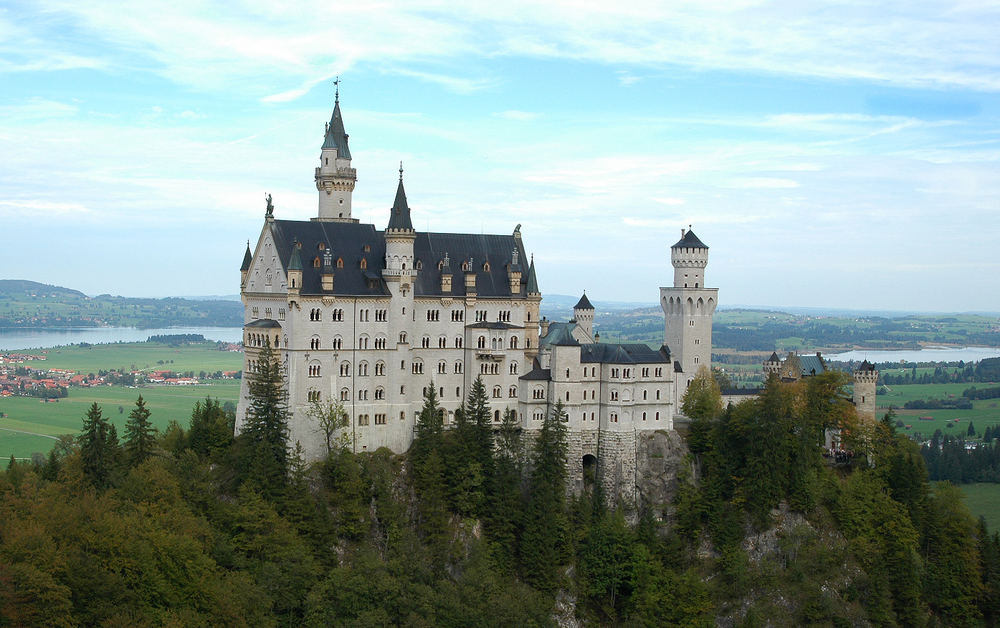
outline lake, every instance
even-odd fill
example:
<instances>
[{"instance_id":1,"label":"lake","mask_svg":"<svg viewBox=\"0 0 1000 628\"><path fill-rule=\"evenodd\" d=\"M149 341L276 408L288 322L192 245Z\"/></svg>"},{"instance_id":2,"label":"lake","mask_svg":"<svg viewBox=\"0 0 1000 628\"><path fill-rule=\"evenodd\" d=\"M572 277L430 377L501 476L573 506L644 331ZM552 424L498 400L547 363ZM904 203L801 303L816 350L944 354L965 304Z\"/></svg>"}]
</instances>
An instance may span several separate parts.
<instances>
[{"instance_id":1,"label":"lake","mask_svg":"<svg viewBox=\"0 0 1000 628\"><path fill-rule=\"evenodd\" d=\"M122 342L143 342L153 335L188 334L199 334L211 341L240 342L242 338L242 327L184 327L144 329L125 327L107 327L105 328L0 328L0 351L11 351L51 347L78 343L103 344Z\"/></svg>"},{"instance_id":2,"label":"lake","mask_svg":"<svg viewBox=\"0 0 1000 628\"><path fill-rule=\"evenodd\" d=\"M919 350L856 350L835 354L824 355L824 359L836 361L861 361L866 359L870 362L876 363L883 362L977 362L985 358L1000 357L1000 348L990 347L963 347L959 348L945 347L932 347Z\"/></svg>"}]
</instances>

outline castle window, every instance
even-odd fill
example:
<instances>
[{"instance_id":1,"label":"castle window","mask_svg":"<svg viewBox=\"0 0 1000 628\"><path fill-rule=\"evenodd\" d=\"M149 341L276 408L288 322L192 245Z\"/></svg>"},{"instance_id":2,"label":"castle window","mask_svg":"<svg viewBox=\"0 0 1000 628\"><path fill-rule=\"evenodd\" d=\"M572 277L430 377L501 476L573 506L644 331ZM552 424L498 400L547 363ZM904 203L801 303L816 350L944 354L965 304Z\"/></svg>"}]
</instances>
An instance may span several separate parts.
<instances>
[{"instance_id":1,"label":"castle window","mask_svg":"<svg viewBox=\"0 0 1000 628\"><path fill-rule=\"evenodd\" d=\"M689 326L693 326L695 325L695 321L693 320L689 320Z\"/></svg>"},{"instance_id":2,"label":"castle window","mask_svg":"<svg viewBox=\"0 0 1000 628\"><path fill-rule=\"evenodd\" d=\"M570 376L570 369L567 368L566 371L566 378L568 379Z\"/></svg>"},{"instance_id":3,"label":"castle window","mask_svg":"<svg viewBox=\"0 0 1000 628\"><path fill-rule=\"evenodd\" d=\"M518 347L518 339L516 336L512 336L510 339L509 345L510 349L517 349Z\"/></svg>"},{"instance_id":4,"label":"castle window","mask_svg":"<svg viewBox=\"0 0 1000 628\"><path fill-rule=\"evenodd\" d=\"M536 387L532 392L532 399L544 399L544 389L540 387Z\"/></svg>"},{"instance_id":5,"label":"castle window","mask_svg":"<svg viewBox=\"0 0 1000 628\"><path fill-rule=\"evenodd\" d=\"M648 392L645 390L644 389L642 394L643 396L643 400L647 400L647 396Z\"/></svg>"},{"instance_id":6,"label":"castle window","mask_svg":"<svg viewBox=\"0 0 1000 628\"><path fill-rule=\"evenodd\" d=\"M570 400L570 392L568 391L566 391L565 397L567 402Z\"/></svg>"},{"instance_id":7,"label":"castle window","mask_svg":"<svg viewBox=\"0 0 1000 628\"><path fill-rule=\"evenodd\" d=\"M660 400L660 390L656 390L656 400Z\"/></svg>"},{"instance_id":8,"label":"castle window","mask_svg":"<svg viewBox=\"0 0 1000 628\"><path fill-rule=\"evenodd\" d=\"M511 376L512 375L516 375L518 372L518 364L516 361L512 361L509 368Z\"/></svg>"},{"instance_id":9,"label":"castle window","mask_svg":"<svg viewBox=\"0 0 1000 628\"><path fill-rule=\"evenodd\" d=\"M387 309L377 309L375 312L375 322L386 322L387 318Z\"/></svg>"},{"instance_id":10,"label":"castle window","mask_svg":"<svg viewBox=\"0 0 1000 628\"><path fill-rule=\"evenodd\" d=\"M357 371L358 376L368 376L368 362L363 361L358 364L358 373Z\"/></svg>"},{"instance_id":11,"label":"castle window","mask_svg":"<svg viewBox=\"0 0 1000 628\"><path fill-rule=\"evenodd\" d=\"M483 267L483 271L486 272L490 272L491 268L490 269L490 265L488 261L484 263Z\"/></svg>"},{"instance_id":12,"label":"castle window","mask_svg":"<svg viewBox=\"0 0 1000 628\"><path fill-rule=\"evenodd\" d=\"M437 371L440 375L446 373L447 369L447 363L443 360L438 362L438 366Z\"/></svg>"},{"instance_id":13,"label":"castle window","mask_svg":"<svg viewBox=\"0 0 1000 628\"><path fill-rule=\"evenodd\" d=\"M660 420L660 414L661 413L657 412L655 414L655 420L658 421Z\"/></svg>"},{"instance_id":14,"label":"castle window","mask_svg":"<svg viewBox=\"0 0 1000 628\"><path fill-rule=\"evenodd\" d=\"M435 321L439 321L439 310L428 310L426 313L426 317L427 321L431 322Z\"/></svg>"},{"instance_id":15,"label":"castle window","mask_svg":"<svg viewBox=\"0 0 1000 628\"><path fill-rule=\"evenodd\" d=\"M332 343L332 348L335 350L341 350L343 342L341 336L334 336Z\"/></svg>"},{"instance_id":16,"label":"castle window","mask_svg":"<svg viewBox=\"0 0 1000 628\"><path fill-rule=\"evenodd\" d=\"M278 313L278 320L280 321L284 321L285 319L285 309L283 308L279 308Z\"/></svg>"},{"instance_id":17,"label":"castle window","mask_svg":"<svg viewBox=\"0 0 1000 628\"><path fill-rule=\"evenodd\" d=\"M258 308L257 306L253 306L251 310L252 316L252 318L257 319L258 317Z\"/></svg>"},{"instance_id":18,"label":"castle window","mask_svg":"<svg viewBox=\"0 0 1000 628\"><path fill-rule=\"evenodd\" d=\"M271 308L267 307L269 308L265 308L265 318L271 318L272 316L272 312Z\"/></svg>"},{"instance_id":19,"label":"castle window","mask_svg":"<svg viewBox=\"0 0 1000 628\"><path fill-rule=\"evenodd\" d=\"M386 424L386 413L375 413L375 425L382 425Z\"/></svg>"},{"instance_id":20,"label":"castle window","mask_svg":"<svg viewBox=\"0 0 1000 628\"><path fill-rule=\"evenodd\" d=\"M461 361L456 361L454 364L454 373L459 374L463 373L464 368L463 370L464 363Z\"/></svg>"},{"instance_id":21,"label":"castle window","mask_svg":"<svg viewBox=\"0 0 1000 628\"><path fill-rule=\"evenodd\" d=\"M421 342L421 347L424 348L429 348L430 346L430 337L426 335L422 337Z\"/></svg>"},{"instance_id":22,"label":"castle window","mask_svg":"<svg viewBox=\"0 0 1000 628\"><path fill-rule=\"evenodd\" d=\"M463 272L467 272L469 269L469 265L467 261L463 261L461 268Z\"/></svg>"},{"instance_id":23,"label":"castle window","mask_svg":"<svg viewBox=\"0 0 1000 628\"><path fill-rule=\"evenodd\" d=\"M350 376L351 372L351 367L350 362L345 361L340 364L340 377L346 377Z\"/></svg>"},{"instance_id":24,"label":"castle window","mask_svg":"<svg viewBox=\"0 0 1000 628\"><path fill-rule=\"evenodd\" d=\"M440 336L439 339L438 344L439 348L446 348L447 340L445 336Z\"/></svg>"},{"instance_id":25,"label":"castle window","mask_svg":"<svg viewBox=\"0 0 1000 628\"><path fill-rule=\"evenodd\" d=\"M700 339L695 339L694 344L696 345L700 345Z\"/></svg>"},{"instance_id":26,"label":"castle window","mask_svg":"<svg viewBox=\"0 0 1000 628\"><path fill-rule=\"evenodd\" d=\"M451 320L454 322L459 322L464 321L464 310L453 310L451 313Z\"/></svg>"},{"instance_id":27,"label":"castle window","mask_svg":"<svg viewBox=\"0 0 1000 628\"><path fill-rule=\"evenodd\" d=\"M492 393L492 397L495 398L500 398L501 396L502 391L500 386L494 386Z\"/></svg>"},{"instance_id":28,"label":"castle window","mask_svg":"<svg viewBox=\"0 0 1000 628\"><path fill-rule=\"evenodd\" d=\"M400 421L405 421L405 411L401 411L400 414Z\"/></svg>"},{"instance_id":29,"label":"castle window","mask_svg":"<svg viewBox=\"0 0 1000 628\"><path fill-rule=\"evenodd\" d=\"M367 426L369 423L369 415L367 414L362 414L358 415L358 425L361 426Z\"/></svg>"},{"instance_id":30,"label":"castle window","mask_svg":"<svg viewBox=\"0 0 1000 628\"><path fill-rule=\"evenodd\" d=\"M656 368L654 372L655 377L661 377L662 375L662 368Z\"/></svg>"},{"instance_id":31,"label":"castle window","mask_svg":"<svg viewBox=\"0 0 1000 628\"><path fill-rule=\"evenodd\" d=\"M383 387L379 387L375 389L374 398L376 400L384 400L385 396L385 392Z\"/></svg>"},{"instance_id":32,"label":"castle window","mask_svg":"<svg viewBox=\"0 0 1000 628\"><path fill-rule=\"evenodd\" d=\"M413 374L423 374L423 362L419 360L415 360L411 366L411 370Z\"/></svg>"},{"instance_id":33,"label":"castle window","mask_svg":"<svg viewBox=\"0 0 1000 628\"><path fill-rule=\"evenodd\" d=\"M316 350L320 349L320 339L318 336L314 336L314 337L310 339L310 350Z\"/></svg>"},{"instance_id":34,"label":"castle window","mask_svg":"<svg viewBox=\"0 0 1000 628\"><path fill-rule=\"evenodd\" d=\"M385 363L381 361L378 361L375 366L375 376L385 376Z\"/></svg>"},{"instance_id":35,"label":"castle window","mask_svg":"<svg viewBox=\"0 0 1000 628\"><path fill-rule=\"evenodd\" d=\"M336 262L336 267L341 270L344 266L343 258L339 256Z\"/></svg>"},{"instance_id":36,"label":"castle window","mask_svg":"<svg viewBox=\"0 0 1000 628\"><path fill-rule=\"evenodd\" d=\"M486 340L485 336L479 336L477 343L477 347L480 349L485 349L486 347Z\"/></svg>"},{"instance_id":37,"label":"castle window","mask_svg":"<svg viewBox=\"0 0 1000 628\"><path fill-rule=\"evenodd\" d=\"M495 423L499 423L501 419L499 410L494 410L494 421Z\"/></svg>"},{"instance_id":38,"label":"castle window","mask_svg":"<svg viewBox=\"0 0 1000 628\"><path fill-rule=\"evenodd\" d=\"M647 419L647 414L646 412L642 412L642 421L646 421Z\"/></svg>"},{"instance_id":39,"label":"castle window","mask_svg":"<svg viewBox=\"0 0 1000 628\"><path fill-rule=\"evenodd\" d=\"M415 263L415 269L418 270L422 270L423 267L422 262L422 261L418 259Z\"/></svg>"},{"instance_id":40,"label":"castle window","mask_svg":"<svg viewBox=\"0 0 1000 628\"><path fill-rule=\"evenodd\" d=\"M455 347L458 348L462 348L463 346L463 337L459 336L455 338Z\"/></svg>"},{"instance_id":41,"label":"castle window","mask_svg":"<svg viewBox=\"0 0 1000 628\"><path fill-rule=\"evenodd\" d=\"M405 393L405 385L401 385L400 388L400 395L404 395ZM403 418L402 413L401 415L401 421Z\"/></svg>"},{"instance_id":42,"label":"castle window","mask_svg":"<svg viewBox=\"0 0 1000 628\"><path fill-rule=\"evenodd\" d=\"M312 264L314 268L320 268L321 266L321 261L319 256L316 256L313 261L313 264Z\"/></svg>"},{"instance_id":43,"label":"castle window","mask_svg":"<svg viewBox=\"0 0 1000 628\"><path fill-rule=\"evenodd\" d=\"M611 413L610 416L610 421L614 423L618 423L618 417L617 413Z\"/></svg>"},{"instance_id":44,"label":"castle window","mask_svg":"<svg viewBox=\"0 0 1000 628\"><path fill-rule=\"evenodd\" d=\"M369 244L365 244L363 247L363 251L366 253L367 253L371 252L371 248Z\"/></svg>"},{"instance_id":45,"label":"castle window","mask_svg":"<svg viewBox=\"0 0 1000 628\"><path fill-rule=\"evenodd\" d=\"M313 378L320 377L321 373L321 368L318 363L314 363L309 365L308 370L308 376Z\"/></svg>"},{"instance_id":46,"label":"castle window","mask_svg":"<svg viewBox=\"0 0 1000 628\"><path fill-rule=\"evenodd\" d=\"M368 349L369 339L368 335L364 335L359 337L358 344L358 349Z\"/></svg>"},{"instance_id":47,"label":"castle window","mask_svg":"<svg viewBox=\"0 0 1000 628\"><path fill-rule=\"evenodd\" d=\"M311 402L316 402L320 401L320 391L314 390L309 390L307 394L307 400Z\"/></svg>"},{"instance_id":48,"label":"castle window","mask_svg":"<svg viewBox=\"0 0 1000 628\"><path fill-rule=\"evenodd\" d=\"M343 401L349 401L350 397L349 396L349 389L345 388L342 388L340 392L340 400Z\"/></svg>"},{"instance_id":49,"label":"castle window","mask_svg":"<svg viewBox=\"0 0 1000 628\"><path fill-rule=\"evenodd\" d=\"M610 394L610 400L613 401L618 401L618 392L616 391L611 391Z\"/></svg>"},{"instance_id":50,"label":"castle window","mask_svg":"<svg viewBox=\"0 0 1000 628\"><path fill-rule=\"evenodd\" d=\"M509 395L507 395L511 398L516 398L517 396L517 390L516 386L511 386L509 389Z\"/></svg>"},{"instance_id":51,"label":"castle window","mask_svg":"<svg viewBox=\"0 0 1000 628\"><path fill-rule=\"evenodd\" d=\"M383 336L377 336L374 342L374 348L377 350L381 350L385 349L386 343L386 338Z\"/></svg>"},{"instance_id":52,"label":"castle window","mask_svg":"<svg viewBox=\"0 0 1000 628\"><path fill-rule=\"evenodd\" d=\"M694 364L698 364L699 362L700 361L698 356L695 356L694 359Z\"/></svg>"},{"instance_id":53,"label":"castle window","mask_svg":"<svg viewBox=\"0 0 1000 628\"><path fill-rule=\"evenodd\" d=\"M641 372L643 377L645 378L649 376L649 368L642 368L642 370Z\"/></svg>"},{"instance_id":54,"label":"castle window","mask_svg":"<svg viewBox=\"0 0 1000 628\"><path fill-rule=\"evenodd\" d=\"M403 344L407 343L407 336L406 332L401 332L399 335L399 343Z\"/></svg>"},{"instance_id":55,"label":"castle window","mask_svg":"<svg viewBox=\"0 0 1000 628\"><path fill-rule=\"evenodd\" d=\"M360 267L362 270L366 270L368 266L367 260L366 258L362 258L360 263Z\"/></svg>"},{"instance_id":56,"label":"castle window","mask_svg":"<svg viewBox=\"0 0 1000 628\"><path fill-rule=\"evenodd\" d=\"M439 389L439 398L444 399L444 389L445 388L441 387ZM442 411L442 415L443 417L443 413Z\"/></svg>"},{"instance_id":57,"label":"castle window","mask_svg":"<svg viewBox=\"0 0 1000 628\"><path fill-rule=\"evenodd\" d=\"M363 389L365 390L359 390L358 393L358 400L367 400L368 396L368 392L367 389Z\"/></svg>"}]
</instances>

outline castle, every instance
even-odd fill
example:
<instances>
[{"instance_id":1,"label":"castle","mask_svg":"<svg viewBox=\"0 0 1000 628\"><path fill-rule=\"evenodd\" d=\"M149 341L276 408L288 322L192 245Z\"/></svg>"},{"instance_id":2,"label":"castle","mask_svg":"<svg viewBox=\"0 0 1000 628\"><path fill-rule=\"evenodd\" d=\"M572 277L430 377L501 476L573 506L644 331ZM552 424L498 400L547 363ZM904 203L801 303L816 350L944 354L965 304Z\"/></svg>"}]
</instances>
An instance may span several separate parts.
<instances>
[{"instance_id":1,"label":"castle","mask_svg":"<svg viewBox=\"0 0 1000 628\"><path fill-rule=\"evenodd\" d=\"M446 427L451 423L476 377L482 377L490 398L493 420L499 424L506 409L515 410L527 436L541 428L543 417L561 400L568 416L570 481L577 490L583 487L585 467L591 465L608 498L634 499L637 440L643 432L672 429L684 389L701 366L710 367L712 319L719 291L704 287L709 248L689 229L670 250L674 273L673 286L660 288L660 301L665 317L664 344L656 351L643 344L602 344L593 330L594 308L585 294L574 309L574 321L553 324L539 317L541 295L533 259L528 257L519 226L507 235L418 232L414 229L400 166L398 185L385 229L361 223L351 215L351 198L357 179L337 96L314 176L319 198L317 216L309 221L277 220L269 197L263 226L253 251L248 246L241 269L241 297L244 304L245 373L252 373L265 342L275 349L283 364L289 398L290 441L299 443L311 460L327 453L319 425L307 414L313 402L341 402L348 416L347 439L353 451L373 451L382 446L401 453L410 447L427 386L435 386ZM237 412L237 431L246 420L248 388L244 377Z\"/></svg>"}]
</instances>

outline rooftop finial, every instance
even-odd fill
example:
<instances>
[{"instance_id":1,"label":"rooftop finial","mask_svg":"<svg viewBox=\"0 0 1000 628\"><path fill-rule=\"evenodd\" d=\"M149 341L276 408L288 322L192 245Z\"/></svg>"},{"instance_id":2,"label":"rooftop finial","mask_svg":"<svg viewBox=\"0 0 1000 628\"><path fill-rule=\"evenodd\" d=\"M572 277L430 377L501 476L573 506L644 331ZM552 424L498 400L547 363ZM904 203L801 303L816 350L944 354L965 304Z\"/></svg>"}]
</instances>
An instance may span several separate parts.
<instances>
[{"instance_id":1,"label":"rooftop finial","mask_svg":"<svg viewBox=\"0 0 1000 628\"><path fill-rule=\"evenodd\" d=\"M399 180L402 181L403 175L403 165L402 161L400 161L399 172Z\"/></svg>"},{"instance_id":2,"label":"rooftop finial","mask_svg":"<svg viewBox=\"0 0 1000 628\"><path fill-rule=\"evenodd\" d=\"M340 81L339 74L333 82L335 86L335 104L339 103L339 85Z\"/></svg>"}]
</instances>

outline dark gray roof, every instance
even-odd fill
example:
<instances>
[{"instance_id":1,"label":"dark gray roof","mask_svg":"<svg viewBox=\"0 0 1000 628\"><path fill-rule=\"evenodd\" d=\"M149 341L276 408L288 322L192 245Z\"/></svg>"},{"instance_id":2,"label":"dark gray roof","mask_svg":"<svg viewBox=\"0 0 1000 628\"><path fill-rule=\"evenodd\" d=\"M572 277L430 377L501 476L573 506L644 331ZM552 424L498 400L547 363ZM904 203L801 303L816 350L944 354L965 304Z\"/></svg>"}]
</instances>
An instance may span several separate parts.
<instances>
[{"instance_id":1,"label":"dark gray roof","mask_svg":"<svg viewBox=\"0 0 1000 628\"><path fill-rule=\"evenodd\" d=\"M314 267L314 260L318 257L322 265L321 243L330 248L335 265L333 295L389 295L381 274L385 266L385 234L370 224L341 222L274 220L271 225L277 251L285 268L289 267L294 240L302 243L302 294L325 294L321 289L321 268ZM477 276L477 294L481 297L495 297L526 296L526 286L522 283L519 293L512 295L505 265L514 247L524 256L522 242L510 235L435 233L417 232L414 243L414 255L419 268L413 294L418 296L441 295L441 271L437 268L447 252L451 259L453 268L461 260L473 259L471 267ZM464 280L452 281L452 290L448 295L458 297L466 295ZM343 261L343 268L336 268L338 258ZM483 268L487 260L491 263L488 271ZM366 269L361 268L361 260L365 260Z\"/></svg>"},{"instance_id":2,"label":"dark gray roof","mask_svg":"<svg viewBox=\"0 0 1000 628\"><path fill-rule=\"evenodd\" d=\"M336 101L331 120L327 128L324 143L322 149L336 149L338 158L352 159L348 145L348 136L346 133L339 105L339 101Z\"/></svg>"},{"instance_id":3,"label":"dark gray roof","mask_svg":"<svg viewBox=\"0 0 1000 628\"><path fill-rule=\"evenodd\" d=\"M771 356L769 357L767 361L770 362L780 362L780 359L776 353L777 352L772 352Z\"/></svg>"},{"instance_id":4,"label":"dark gray roof","mask_svg":"<svg viewBox=\"0 0 1000 628\"><path fill-rule=\"evenodd\" d=\"M593 310L595 309L587 297L585 291L582 296L575 306L574 305L574 310Z\"/></svg>"},{"instance_id":5,"label":"dark gray roof","mask_svg":"<svg viewBox=\"0 0 1000 628\"><path fill-rule=\"evenodd\" d=\"M684 234L682 238L670 248L701 248L708 249L709 247L702 242L694 233L693 231L689 229Z\"/></svg>"},{"instance_id":6,"label":"dark gray roof","mask_svg":"<svg viewBox=\"0 0 1000 628\"><path fill-rule=\"evenodd\" d=\"M252 261L252 254L248 242L245 254L242 265L240 271L249 271Z\"/></svg>"},{"instance_id":7,"label":"dark gray roof","mask_svg":"<svg viewBox=\"0 0 1000 628\"><path fill-rule=\"evenodd\" d=\"M531 380L546 381L551 379L551 369L542 369L538 360L534 358L532 366L532 370L519 378L521 380Z\"/></svg>"},{"instance_id":8,"label":"dark gray roof","mask_svg":"<svg viewBox=\"0 0 1000 628\"><path fill-rule=\"evenodd\" d=\"M527 281L527 293L532 294L540 294L538 287L534 263L532 258L529 267Z\"/></svg>"},{"instance_id":9,"label":"dark gray roof","mask_svg":"<svg viewBox=\"0 0 1000 628\"><path fill-rule=\"evenodd\" d=\"M523 327L518 326L503 322L490 322L484 321L467 325L466 327L472 329L496 329L500 330L517 329L523 329Z\"/></svg>"},{"instance_id":10,"label":"dark gray roof","mask_svg":"<svg viewBox=\"0 0 1000 628\"><path fill-rule=\"evenodd\" d=\"M639 364L656 363L671 364L669 350L664 345L658 350L651 349L648 345L642 344L583 344L581 348L581 363L629 364Z\"/></svg>"},{"instance_id":11,"label":"dark gray roof","mask_svg":"<svg viewBox=\"0 0 1000 628\"><path fill-rule=\"evenodd\" d=\"M870 372L875 370L875 367L865 359L859 366L856 371L865 371Z\"/></svg>"},{"instance_id":12,"label":"dark gray roof","mask_svg":"<svg viewBox=\"0 0 1000 628\"><path fill-rule=\"evenodd\" d=\"M280 328L280 324L276 321L272 319L258 319L244 325L244 327L257 328Z\"/></svg>"},{"instance_id":13,"label":"dark gray roof","mask_svg":"<svg viewBox=\"0 0 1000 628\"><path fill-rule=\"evenodd\" d=\"M387 229L392 230L407 230L412 231L413 227L401 175L399 181L393 206L390 213L390 219Z\"/></svg>"}]
</instances>

